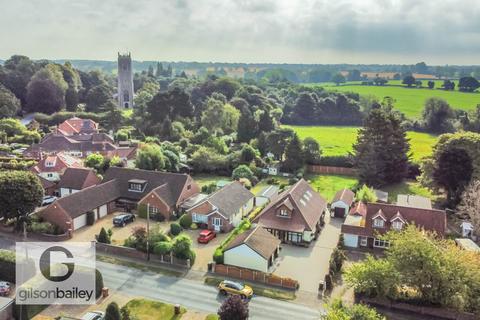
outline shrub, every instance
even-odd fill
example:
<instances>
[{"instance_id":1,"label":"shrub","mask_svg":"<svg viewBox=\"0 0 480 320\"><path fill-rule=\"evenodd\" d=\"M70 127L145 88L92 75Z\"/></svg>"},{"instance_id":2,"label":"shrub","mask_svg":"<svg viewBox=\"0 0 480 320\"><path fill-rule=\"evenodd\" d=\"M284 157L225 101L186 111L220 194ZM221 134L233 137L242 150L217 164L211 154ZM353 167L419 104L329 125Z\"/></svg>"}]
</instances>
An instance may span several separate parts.
<instances>
[{"instance_id":1,"label":"shrub","mask_svg":"<svg viewBox=\"0 0 480 320\"><path fill-rule=\"evenodd\" d=\"M224 254L222 249L221 248L217 248L214 253L213 258L214 261L218 264L223 264L224 262Z\"/></svg>"},{"instance_id":2,"label":"shrub","mask_svg":"<svg viewBox=\"0 0 480 320\"><path fill-rule=\"evenodd\" d=\"M105 315L105 320L121 320L121 317L119 307L117 303L115 302L111 302L107 307Z\"/></svg>"},{"instance_id":3,"label":"shrub","mask_svg":"<svg viewBox=\"0 0 480 320\"><path fill-rule=\"evenodd\" d=\"M185 214L180 217L179 222L182 228L185 229L189 229L192 224L192 218L190 214Z\"/></svg>"},{"instance_id":4,"label":"shrub","mask_svg":"<svg viewBox=\"0 0 480 320\"><path fill-rule=\"evenodd\" d=\"M15 253L7 250L0 250L0 279L1 279L5 281L16 283L15 274Z\"/></svg>"},{"instance_id":5,"label":"shrub","mask_svg":"<svg viewBox=\"0 0 480 320\"><path fill-rule=\"evenodd\" d=\"M54 226L49 222L32 222L28 228L28 231L36 233L53 234L54 230Z\"/></svg>"},{"instance_id":6,"label":"shrub","mask_svg":"<svg viewBox=\"0 0 480 320\"><path fill-rule=\"evenodd\" d=\"M147 218L147 205L145 204L139 204L137 208L137 213L138 217L145 219Z\"/></svg>"},{"instance_id":7,"label":"shrub","mask_svg":"<svg viewBox=\"0 0 480 320\"><path fill-rule=\"evenodd\" d=\"M326 274L325 277L325 288L327 291L331 291L333 288L333 283L332 276L330 274Z\"/></svg>"},{"instance_id":8,"label":"shrub","mask_svg":"<svg viewBox=\"0 0 480 320\"><path fill-rule=\"evenodd\" d=\"M201 189L202 193L210 194L216 191L217 188L216 183L211 183L207 185L203 185Z\"/></svg>"},{"instance_id":9,"label":"shrub","mask_svg":"<svg viewBox=\"0 0 480 320\"><path fill-rule=\"evenodd\" d=\"M367 185L363 185L356 193L356 199L357 201L361 201L365 203L372 203L377 201L377 197L375 192L371 187L370 189Z\"/></svg>"},{"instance_id":10,"label":"shrub","mask_svg":"<svg viewBox=\"0 0 480 320\"><path fill-rule=\"evenodd\" d=\"M179 235L182 230L182 226L181 228L180 224L173 222L170 226L170 234L174 236L175 236Z\"/></svg>"},{"instance_id":11,"label":"shrub","mask_svg":"<svg viewBox=\"0 0 480 320\"><path fill-rule=\"evenodd\" d=\"M98 236L97 240L101 243L110 244L111 242L110 237L104 227L103 229L103 226Z\"/></svg>"},{"instance_id":12,"label":"shrub","mask_svg":"<svg viewBox=\"0 0 480 320\"><path fill-rule=\"evenodd\" d=\"M101 273L97 268L95 271L95 292L96 298L99 298L102 293L102 290L104 286L103 277Z\"/></svg>"},{"instance_id":13,"label":"shrub","mask_svg":"<svg viewBox=\"0 0 480 320\"><path fill-rule=\"evenodd\" d=\"M252 171L248 166L244 165L240 165L232 171L232 179L237 180L238 180L241 178L246 178L250 180L252 180L254 176Z\"/></svg>"},{"instance_id":14,"label":"shrub","mask_svg":"<svg viewBox=\"0 0 480 320\"><path fill-rule=\"evenodd\" d=\"M352 156L348 155L342 155L340 156L322 156L319 161L319 165L328 166L341 167L352 168L353 166L353 160Z\"/></svg>"},{"instance_id":15,"label":"shrub","mask_svg":"<svg viewBox=\"0 0 480 320\"><path fill-rule=\"evenodd\" d=\"M172 250L173 245L171 242L165 241L161 241L163 242L158 242L154 244L153 252L156 254L162 255L169 254Z\"/></svg>"},{"instance_id":16,"label":"shrub","mask_svg":"<svg viewBox=\"0 0 480 320\"><path fill-rule=\"evenodd\" d=\"M86 219L87 225L91 226L94 225L95 221L95 215L93 211L88 211L86 214Z\"/></svg>"}]
</instances>

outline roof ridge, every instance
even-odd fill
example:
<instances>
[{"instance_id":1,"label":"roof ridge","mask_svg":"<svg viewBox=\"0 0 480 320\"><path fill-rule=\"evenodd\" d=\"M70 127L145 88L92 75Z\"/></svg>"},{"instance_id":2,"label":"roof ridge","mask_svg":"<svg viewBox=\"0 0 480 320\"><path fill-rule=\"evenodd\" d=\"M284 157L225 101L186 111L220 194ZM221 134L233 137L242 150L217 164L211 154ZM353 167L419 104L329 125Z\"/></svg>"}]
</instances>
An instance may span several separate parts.
<instances>
[{"instance_id":1,"label":"roof ridge","mask_svg":"<svg viewBox=\"0 0 480 320\"><path fill-rule=\"evenodd\" d=\"M245 238L243 242L246 243L248 240L260 226L261 225L258 225L254 228L256 229L251 230L250 234Z\"/></svg>"}]
</instances>

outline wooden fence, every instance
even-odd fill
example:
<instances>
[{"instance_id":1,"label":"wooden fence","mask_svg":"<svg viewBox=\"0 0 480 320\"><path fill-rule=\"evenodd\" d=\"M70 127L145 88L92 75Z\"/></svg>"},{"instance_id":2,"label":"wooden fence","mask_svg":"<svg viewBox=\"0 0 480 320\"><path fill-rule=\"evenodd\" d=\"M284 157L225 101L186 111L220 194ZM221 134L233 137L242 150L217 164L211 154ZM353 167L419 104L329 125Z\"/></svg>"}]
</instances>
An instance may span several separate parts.
<instances>
[{"instance_id":1,"label":"wooden fence","mask_svg":"<svg viewBox=\"0 0 480 320\"><path fill-rule=\"evenodd\" d=\"M263 272L239 267L220 264L216 264L214 263L211 271L215 274L239 279L269 285L295 290L299 288L299 285L297 280L277 276L273 274Z\"/></svg>"},{"instance_id":2,"label":"wooden fence","mask_svg":"<svg viewBox=\"0 0 480 320\"><path fill-rule=\"evenodd\" d=\"M143 262L147 260L147 255L145 252L139 251L133 248L118 246L96 242L96 250L97 252L111 255L115 256L122 257L139 260ZM150 254L150 262L157 264L161 264L177 266L184 268L189 268L191 267L189 259L185 260L177 258L170 254L168 255L164 255Z\"/></svg>"},{"instance_id":3,"label":"wooden fence","mask_svg":"<svg viewBox=\"0 0 480 320\"><path fill-rule=\"evenodd\" d=\"M353 168L341 167L328 166L314 165L307 165L307 171L311 173L322 174L334 174L338 175L355 176L357 175L357 170Z\"/></svg>"}]
</instances>

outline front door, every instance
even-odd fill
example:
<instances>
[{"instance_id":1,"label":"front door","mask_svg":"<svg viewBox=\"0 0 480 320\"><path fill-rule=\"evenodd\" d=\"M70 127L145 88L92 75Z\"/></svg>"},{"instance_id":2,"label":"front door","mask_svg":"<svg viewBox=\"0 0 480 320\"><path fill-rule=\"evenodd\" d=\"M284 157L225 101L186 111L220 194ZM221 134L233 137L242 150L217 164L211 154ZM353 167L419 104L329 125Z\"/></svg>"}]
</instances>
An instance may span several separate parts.
<instances>
[{"instance_id":1,"label":"front door","mask_svg":"<svg viewBox=\"0 0 480 320\"><path fill-rule=\"evenodd\" d=\"M222 221L220 218L214 218L213 221L214 231L218 232L221 231Z\"/></svg>"}]
</instances>

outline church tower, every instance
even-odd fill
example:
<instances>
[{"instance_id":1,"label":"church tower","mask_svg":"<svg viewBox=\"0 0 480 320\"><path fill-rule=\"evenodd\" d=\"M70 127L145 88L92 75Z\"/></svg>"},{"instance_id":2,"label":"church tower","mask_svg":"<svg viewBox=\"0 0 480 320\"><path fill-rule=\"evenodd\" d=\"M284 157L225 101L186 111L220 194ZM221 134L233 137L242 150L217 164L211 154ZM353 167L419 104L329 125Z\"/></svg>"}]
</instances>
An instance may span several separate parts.
<instances>
[{"instance_id":1,"label":"church tower","mask_svg":"<svg viewBox=\"0 0 480 320\"><path fill-rule=\"evenodd\" d=\"M132 62L130 53L124 55L118 54L118 102L119 108L131 108L134 106L133 103L134 94L133 77Z\"/></svg>"}]
</instances>

